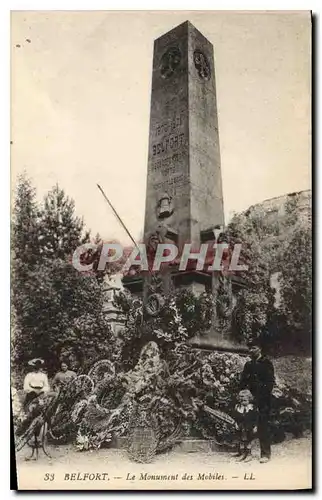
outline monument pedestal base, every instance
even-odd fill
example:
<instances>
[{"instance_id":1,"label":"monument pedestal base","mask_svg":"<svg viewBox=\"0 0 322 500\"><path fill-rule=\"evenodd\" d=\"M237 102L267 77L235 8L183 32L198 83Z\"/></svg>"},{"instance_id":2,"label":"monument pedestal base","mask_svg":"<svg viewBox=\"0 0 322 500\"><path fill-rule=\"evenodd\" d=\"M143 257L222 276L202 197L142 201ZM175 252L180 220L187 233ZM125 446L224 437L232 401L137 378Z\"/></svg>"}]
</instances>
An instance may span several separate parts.
<instances>
[{"instance_id":1,"label":"monument pedestal base","mask_svg":"<svg viewBox=\"0 0 322 500\"><path fill-rule=\"evenodd\" d=\"M217 350L243 353L248 351L246 347L230 337L231 323L233 304L234 299L230 299L231 305L223 318L218 315L217 308L213 306L213 310L212 329L189 340L190 347L212 350ZM194 270L184 271L180 271L177 269L171 269L169 273L162 277L166 278L167 284L166 288L163 287L163 293L165 296L173 290L187 289L192 291L197 297L206 292L211 293L213 297L213 304L215 304L220 284L218 277L208 273ZM126 276L123 280L123 285L132 293L141 297L146 302L148 296L147 289L147 283L144 284L144 278L138 274L133 276ZM226 280L230 279L229 288L231 296L238 293L241 287L246 285L233 277ZM144 287L146 291L143 298L143 293Z\"/></svg>"},{"instance_id":2,"label":"monument pedestal base","mask_svg":"<svg viewBox=\"0 0 322 500\"><path fill-rule=\"evenodd\" d=\"M218 351L235 352L241 354L248 354L248 349L246 345L235 341L231 339L224 337L218 332L214 330L211 330L203 335L199 335L192 338L187 342L192 348L213 351Z\"/></svg>"}]
</instances>

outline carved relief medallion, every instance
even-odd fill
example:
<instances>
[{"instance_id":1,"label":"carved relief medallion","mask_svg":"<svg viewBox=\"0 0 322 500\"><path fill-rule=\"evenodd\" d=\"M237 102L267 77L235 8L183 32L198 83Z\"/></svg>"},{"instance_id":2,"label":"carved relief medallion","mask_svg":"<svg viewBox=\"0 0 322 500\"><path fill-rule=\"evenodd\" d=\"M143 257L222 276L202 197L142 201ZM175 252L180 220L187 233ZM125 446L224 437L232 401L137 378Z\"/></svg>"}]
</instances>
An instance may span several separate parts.
<instances>
[{"instance_id":1,"label":"carved relief medallion","mask_svg":"<svg viewBox=\"0 0 322 500\"><path fill-rule=\"evenodd\" d=\"M204 80L209 80L211 75L210 65L208 60L204 53L200 50L195 50L194 53L194 64L200 78Z\"/></svg>"},{"instance_id":2,"label":"carved relief medallion","mask_svg":"<svg viewBox=\"0 0 322 500\"><path fill-rule=\"evenodd\" d=\"M168 49L167 49L165 53L163 55L161 59L160 68L161 77L165 79L171 77L176 69L179 65L181 60L181 53L178 47L172 47Z\"/></svg>"}]
</instances>

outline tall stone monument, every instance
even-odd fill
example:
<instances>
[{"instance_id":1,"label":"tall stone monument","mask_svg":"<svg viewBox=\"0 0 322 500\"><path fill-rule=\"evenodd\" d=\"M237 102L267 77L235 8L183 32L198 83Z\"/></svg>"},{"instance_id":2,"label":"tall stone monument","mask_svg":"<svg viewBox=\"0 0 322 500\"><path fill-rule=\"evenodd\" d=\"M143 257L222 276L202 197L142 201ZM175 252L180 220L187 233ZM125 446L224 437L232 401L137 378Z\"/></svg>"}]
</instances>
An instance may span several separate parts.
<instances>
[{"instance_id":1,"label":"tall stone monument","mask_svg":"<svg viewBox=\"0 0 322 500\"><path fill-rule=\"evenodd\" d=\"M147 181L144 236L146 241L160 229L165 240L176 242L180 249L186 243L190 243L197 249L203 241L215 239L211 228L223 226L224 220L216 90L213 45L187 20L155 41L154 46ZM193 279L190 272L190 281L196 282L196 275Z\"/></svg>"},{"instance_id":2,"label":"tall stone monument","mask_svg":"<svg viewBox=\"0 0 322 500\"><path fill-rule=\"evenodd\" d=\"M144 237L148 249L159 242L174 242L179 248L179 256L184 244L192 244L191 252L198 252L202 243L215 243L220 230L224 225L224 219L216 87L213 46L190 22L186 21L154 41L154 45L147 180ZM225 331L229 331L233 299L232 282L221 274L204 269L197 271L194 267L183 271L178 269L178 265L171 265L166 272L154 277L152 272L142 280L141 276L126 277L123 284L133 293L143 293L144 302L153 315L153 298L160 294L167 294L171 287L190 287L197 295L207 290L213 294L213 330L210 336L217 339L225 337ZM217 299L220 289L221 305Z\"/></svg>"}]
</instances>

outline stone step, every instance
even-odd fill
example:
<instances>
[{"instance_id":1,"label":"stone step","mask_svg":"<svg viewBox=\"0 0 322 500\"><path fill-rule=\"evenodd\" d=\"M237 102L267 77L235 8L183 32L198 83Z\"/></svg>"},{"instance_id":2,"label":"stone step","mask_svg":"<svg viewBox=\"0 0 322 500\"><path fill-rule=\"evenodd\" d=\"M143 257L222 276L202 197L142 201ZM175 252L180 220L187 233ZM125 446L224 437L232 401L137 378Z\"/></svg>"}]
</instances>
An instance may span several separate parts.
<instances>
[{"instance_id":1,"label":"stone step","mask_svg":"<svg viewBox=\"0 0 322 500\"><path fill-rule=\"evenodd\" d=\"M200 452L202 453L219 452L224 451L223 447L219 446L216 442L212 440L194 439L184 439L177 445L176 450L185 453L196 453Z\"/></svg>"},{"instance_id":2,"label":"stone step","mask_svg":"<svg viewBox=\"0 0 322 500\"><path fill-rule=\"evenodd\" d=\"M223 447L219 446L216 442L212 440L193 439L185 438L187 439L178 440L177 444L175 447L176 451L184 453L195 453L199 452L204 453L215 452L213 451L219 452L224 451ZM110 447L117 449L122 449L126 448L127 441L127 437L117 437L112 440Z\"/></svg>"}]
</instances>

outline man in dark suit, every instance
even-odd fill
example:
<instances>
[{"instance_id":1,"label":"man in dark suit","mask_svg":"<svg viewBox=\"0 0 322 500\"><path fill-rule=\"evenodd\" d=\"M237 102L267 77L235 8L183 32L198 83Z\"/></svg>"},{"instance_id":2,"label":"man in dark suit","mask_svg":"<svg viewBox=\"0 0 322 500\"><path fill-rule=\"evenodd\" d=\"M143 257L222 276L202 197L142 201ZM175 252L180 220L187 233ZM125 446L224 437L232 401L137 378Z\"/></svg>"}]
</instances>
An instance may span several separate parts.
<instances>
[{"instance_id":1,"label":"man in dark suit","mask_svg":"<svg viewBox=\"0 0 322 500\"><path fill-rule=\"evenodd\" d=\"M246 362L241 377L240 386L240 390L245 389L249 389L254 398L254 402L258 410L258 435L260 443L260 447L261 455L260 462L264 463L268 462L271 456L271 442L269 430L269 421L271 406L271 395L275 380L273 364L262 353L261 346L257 343L250 344L250 352L251 360Z\"/></svg>"}]
</instances>

